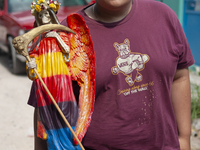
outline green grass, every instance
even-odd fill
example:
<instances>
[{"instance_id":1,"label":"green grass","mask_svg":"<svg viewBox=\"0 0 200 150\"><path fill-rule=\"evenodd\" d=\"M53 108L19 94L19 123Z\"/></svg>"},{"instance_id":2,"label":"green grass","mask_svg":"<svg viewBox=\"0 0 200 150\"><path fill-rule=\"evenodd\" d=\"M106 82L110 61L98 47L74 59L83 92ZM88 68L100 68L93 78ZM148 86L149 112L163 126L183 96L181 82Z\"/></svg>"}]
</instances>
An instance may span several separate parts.
<instances>
[{"instance_id":1,"label":"green grass","mask_svg":"<svg viewBox=\"0 0 200 150\"><path fill-rule=\"evenodd\" d=\"M191 86L191 121L193 121L193 119L200 118L200 86L193 84Z\"/></svg>"}]
</instances>

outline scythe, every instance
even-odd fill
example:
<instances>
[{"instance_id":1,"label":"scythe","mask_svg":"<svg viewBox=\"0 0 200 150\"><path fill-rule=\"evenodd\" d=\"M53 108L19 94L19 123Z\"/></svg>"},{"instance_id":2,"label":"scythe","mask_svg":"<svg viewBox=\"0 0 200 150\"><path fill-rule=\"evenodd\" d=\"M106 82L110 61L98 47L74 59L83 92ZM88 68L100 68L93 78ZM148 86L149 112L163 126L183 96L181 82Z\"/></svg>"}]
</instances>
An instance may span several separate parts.
<instances>
[{"instance_id":1,"label":"scythe","mask_svg":"<svg viewBox=\"0 0 200 150\"><path fill-rule=\"evenodd\" d=\"M62 25L54 24L50 24L46 25L43 25L33 29L27 33L24 34L15 38L14 38L13 42L13 46L14 46L17 52L18 53L22 55L30 62L30 59L29 54L27 48L30 42L36 37L44 32L55 29L66 31L71 33L76 34L74 31L69 28ZM37 71L35 67L34 70L34 71L46 91L51 99L54 105L58 111L64 121L73 135L75 139L81 148L83 150L84 150L84 148L69 123L63 114L61 110L54 99L52 95L43 81L41 77Z\"/></svg>"}]
</instances>

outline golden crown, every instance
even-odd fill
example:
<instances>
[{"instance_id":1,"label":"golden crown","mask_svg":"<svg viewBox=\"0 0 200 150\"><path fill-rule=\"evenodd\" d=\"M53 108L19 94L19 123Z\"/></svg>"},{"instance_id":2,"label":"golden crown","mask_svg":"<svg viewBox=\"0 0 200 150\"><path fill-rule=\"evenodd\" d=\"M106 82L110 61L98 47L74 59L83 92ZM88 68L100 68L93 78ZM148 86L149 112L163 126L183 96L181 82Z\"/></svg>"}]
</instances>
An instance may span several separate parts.
<instances>
[{"instance_id":1,"label":"golden crown","mask_svg":"<svg viewBox=\"0 0 200 150\"><path fill-rule=\"evenodd\" d=\"M37 2L34 0L33 1L31 4L31 11L32 15L35 15L35 11L39 12L43 10L45 10L49 8L50 8L55 12L57 12L59 10L61 3L60 4L57 0L53 1L55 0L38 0Z\"/></svg>"}]
</instances>

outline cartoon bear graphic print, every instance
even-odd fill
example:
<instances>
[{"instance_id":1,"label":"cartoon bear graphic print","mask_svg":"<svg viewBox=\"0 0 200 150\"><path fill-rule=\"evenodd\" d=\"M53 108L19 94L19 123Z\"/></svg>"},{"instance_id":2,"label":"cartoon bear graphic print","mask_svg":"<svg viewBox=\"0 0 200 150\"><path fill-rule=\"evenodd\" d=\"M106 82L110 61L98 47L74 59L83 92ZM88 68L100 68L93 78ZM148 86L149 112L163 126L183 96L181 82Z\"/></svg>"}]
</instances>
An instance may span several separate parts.
<instances>
[{"instance_id":1,"label":"cartoon bear graphic print","mask_svg":"<svg viewBox=\"0 0 200 150\"><path fill-rule=\"evenodd\" d=\"M138 73L141 71L145 68L145 65L149 60L150 59L148 55L134 52L131 52L130 48L130 44L128 39L125 39L124 42L125 43L119 44L116 42L114 44L115 49L118 51L119 56L116 60L116 66L112 67L111 72L112 70L113 75L117 75L119 73L123 73L126 77L125 79L126 81L129 85L130 86L134 85L135 82L139 82L142 81L142 74Z\"/></svg>"}]
</instances>

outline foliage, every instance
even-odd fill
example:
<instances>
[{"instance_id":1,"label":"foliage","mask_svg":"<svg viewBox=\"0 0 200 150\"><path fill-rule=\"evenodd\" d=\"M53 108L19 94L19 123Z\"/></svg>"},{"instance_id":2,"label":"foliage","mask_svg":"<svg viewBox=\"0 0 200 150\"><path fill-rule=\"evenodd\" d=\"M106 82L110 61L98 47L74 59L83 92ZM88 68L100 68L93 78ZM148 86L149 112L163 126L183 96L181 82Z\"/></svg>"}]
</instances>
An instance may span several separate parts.
<instances>
[{"instance_id":1,"label":"foliage","mask_svg":"<svg viewBox=\"0 0 200 150\"><path fill-rule=\"evenodd\" d=\"M200 86L193 84L191 84L191 119L193 122L193 119L198 118L200 118Z\"/></svg>"}]
</instances>

